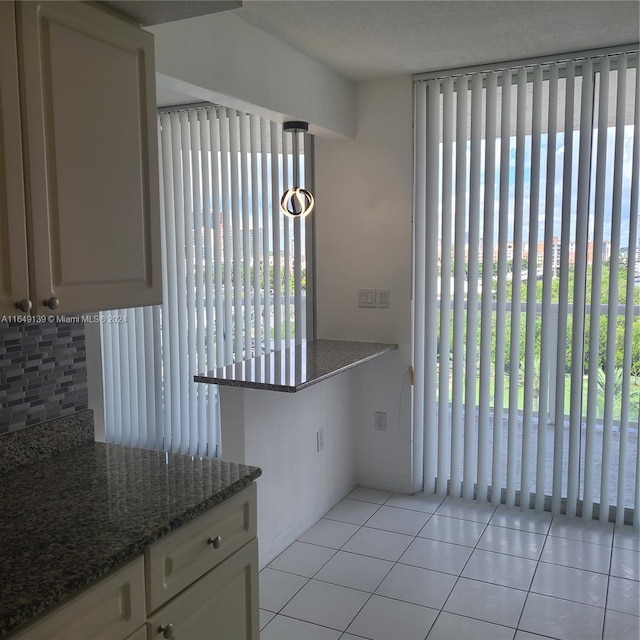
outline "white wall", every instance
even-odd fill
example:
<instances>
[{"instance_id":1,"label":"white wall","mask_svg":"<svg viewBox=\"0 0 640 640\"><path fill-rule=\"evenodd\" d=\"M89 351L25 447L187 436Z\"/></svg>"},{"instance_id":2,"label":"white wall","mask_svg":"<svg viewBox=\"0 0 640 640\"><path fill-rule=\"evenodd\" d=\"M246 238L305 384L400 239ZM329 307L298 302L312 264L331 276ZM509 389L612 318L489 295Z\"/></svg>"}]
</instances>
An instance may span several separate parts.
<instances>
[{"instance_id":1,"label":"white wall","mask_svg":"<svg viewBox=\"0 0 640 640\"><path fill-rule=\"evenodd\" d=\"M154 26L147 29L155 35L155 55L159 86L186 93L196 100L208 100L236 108L245 109L277 120L296 119L309 121L313 133L334 134L353 137L355 130L355 85L341 75L243 20L231 12L221 12L195 18Z\"/></svg>"},{"instance_id":2,"label":"white wall","mask_svg":"<svg viewBox=\"0 0 640 640\"><path fill-rule=\"evenodd\" d=\"M411 392L405 375L411 359L412 80L408 77L366 82L357 86L229 13L154 27L158 71L174 79L177 88L196 96L279 118L291 117L309 120L316 135L316 264L318 337L399 343L400 350L296 394L222 388L222 458L261 466L258 508L261 566L268 562L357 484L410 493L420 488L420 471L412 461L410 412ZM358 287L389 288L390 309L358 309L355 302ZM374 411L387 412L387 432L374 431ZM325 451L316 453L316 431L324 427ZM335 132L355 139L337 138Z\"/></svg>"},{"instance_id":3,"label":"white wall","mask_svg":"<svg viewBox=\"0 0 640 640\"><path fill-rule=\"evenodd\" d=\"M316 139L316 261L318 337L324 338L395 342L401 347L398 353L354 369L356 453L356 469L358 484L407 492L418 491L420 471L412 462L409 380L405 380L401 399L401 386L411 358L412 162L412 82L410 76L365 82L358 85L356 140ZM389 288L391 305L389 309L363 309L357 307L357 288ZM387 432L374 431L374 411L387 412Z\"/></svg>"},{"instance_id":4,"label":"white wall","mask_svg":"<svg viewBox=\"0 0 640 640\"><path fill-rule=\"evenodd\" d=\"M354 372L346 372L294 394L226 387L220 387L222 418L221 449L223 458L261 467L262 475L258 482L258 520L260 567L264 566L296 539L299 535L356 486L354 456L355 440L352 425ZM317 432L324 429L324 451L317 452Z\"/></svg>"}]
</instances>

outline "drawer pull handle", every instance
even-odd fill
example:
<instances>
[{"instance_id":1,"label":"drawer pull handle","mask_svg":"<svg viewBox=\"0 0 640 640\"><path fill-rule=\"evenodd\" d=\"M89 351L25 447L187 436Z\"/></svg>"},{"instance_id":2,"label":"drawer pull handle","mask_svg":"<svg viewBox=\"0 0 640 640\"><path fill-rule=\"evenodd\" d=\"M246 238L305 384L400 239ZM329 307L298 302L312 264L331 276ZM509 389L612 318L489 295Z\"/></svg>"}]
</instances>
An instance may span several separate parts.
<instances>
[{"instance_id":1,"label":"drawer pull handle","mask_svg":"<svg viewBox=\"0 0 640 640\"><path fill-rule=\"evenodd\" d=\"M164 638L167 640L173 640L174 636L173 637L174 625L170 623L166 625L160 625L158 628L158 633L162 633Z\"/></svg>"},{"instance_id":2,"label":"drawer pull handle","mask_svg":"<svg viewBox=\"0 0 640 640\"><path fill-rule=\"evenodd\" d=\"M208 544L212 545L214 549L219 549L222 543L222 539L221 536L217 536L214 538L215 537L211 537L207 540Z\"/></svg>"}]
</instances>

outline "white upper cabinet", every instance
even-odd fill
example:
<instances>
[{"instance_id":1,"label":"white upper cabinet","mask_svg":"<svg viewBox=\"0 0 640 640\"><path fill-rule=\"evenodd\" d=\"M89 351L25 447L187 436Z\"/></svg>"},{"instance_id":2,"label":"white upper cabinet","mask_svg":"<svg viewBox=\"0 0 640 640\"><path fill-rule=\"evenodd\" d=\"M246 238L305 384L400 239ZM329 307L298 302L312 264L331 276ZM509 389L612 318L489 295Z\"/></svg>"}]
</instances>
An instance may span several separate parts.
<instances>
[{"instance_id":1,"label":"white upper cabinet","mask_svg":"<svg viewBox=\"0 0 640 640\"><path fill-rule=\"evenodd\" d=\"M20 131L20 114L17 53L14 5L10 2L0 2L0 307L3 313L20 313L14 306L21 301L25 311L28 311L29 295L26 227L23 173L22 146Z\"/></svg>"},{"instance_id":2,"label":"white upper cabinet","mask_svg":"<svg viewBox=\"0 0 640 640\"><path fill-rule=\"evenodd\" d=\"M15 289L10 307L26 296L33 302L33 312L65 314L161 303L160 225L153 36L131 24L88 4L77 2L19 2L15 4L20 97L29 274L29 294L24 296ZM7 206L7 220L16 222L20 214L18 205ZM3 54L0 67L11 67L4 54L4 30L9 30L2 14ZM9 262L18 271L18 254L11 245ZM2 104L2 120L9 119L13 111ZM5 77L10 70L2 70L3 96ZM7 269L2 263L0 277ZM4 238L0 230L4 258ZM3 122L3 129L12 125Z\"/></svg>"}]
</instances>

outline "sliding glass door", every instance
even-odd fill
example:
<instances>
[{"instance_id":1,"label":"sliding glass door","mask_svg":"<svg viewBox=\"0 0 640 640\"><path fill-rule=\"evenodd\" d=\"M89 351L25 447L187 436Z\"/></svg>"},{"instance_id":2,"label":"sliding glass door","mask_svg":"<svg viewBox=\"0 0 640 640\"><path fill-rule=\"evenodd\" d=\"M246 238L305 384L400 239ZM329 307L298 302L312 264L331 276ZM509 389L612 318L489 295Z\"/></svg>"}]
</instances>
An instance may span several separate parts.
<instances>
[{"instance_id":1,"label":"sliding glass door","mask_svg":"<svg viewBox=\"0 0 640 640\"><path fill-rule=\"evenodd\" d=\"M640 406L640 249L638 231L639 134L638 123L638 53L633 51L579 56L573 59L437 74L415 80L416 191L415 196L415 356L417 380L414 409L416 428L424 429L425 490L603 520L638 520L638 417Z\"/></svg>"}]
</instances>

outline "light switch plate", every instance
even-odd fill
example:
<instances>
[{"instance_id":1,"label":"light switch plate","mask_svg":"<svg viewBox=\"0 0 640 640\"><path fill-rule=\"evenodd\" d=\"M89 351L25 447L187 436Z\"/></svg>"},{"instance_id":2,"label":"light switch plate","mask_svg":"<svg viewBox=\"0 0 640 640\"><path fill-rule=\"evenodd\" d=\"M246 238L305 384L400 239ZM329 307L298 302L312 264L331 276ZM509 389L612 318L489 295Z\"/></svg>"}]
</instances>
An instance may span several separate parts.
<instances>
[{"instance_id":1,"label":"light switch plate","mask_svg":"<svg viewBox=\"0 0 640 640\"><path fill-rule=\"evenodd\" d=\"M376 294L377 292L377 308L390 308L390 294L389 289L377 289Z\"/></svg>"},{"instance_id":2,"label":"light switch plate","mask_svg":"<svg viewBox=\"0 0 640 640\"><path fill-rule=\"evenodd\" d=\"M376 308L376 290L374 289L364 288L366 289L358 289L358 307L367 308Z\"/></svg>"}]
</instances>

